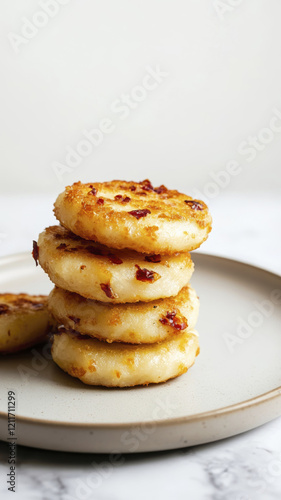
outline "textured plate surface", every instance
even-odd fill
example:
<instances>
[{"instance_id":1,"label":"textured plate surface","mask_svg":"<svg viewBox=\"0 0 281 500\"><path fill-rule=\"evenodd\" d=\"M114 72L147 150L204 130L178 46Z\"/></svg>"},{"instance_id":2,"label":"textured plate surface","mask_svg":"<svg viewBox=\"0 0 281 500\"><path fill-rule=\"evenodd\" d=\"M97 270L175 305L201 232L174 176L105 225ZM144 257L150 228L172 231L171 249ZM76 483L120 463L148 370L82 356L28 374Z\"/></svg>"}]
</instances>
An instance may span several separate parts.
<instances>
[{"instance_id":1,"label":"textured plate surface","mask_svg":"<svg viewBox=\"0 0 281 500\"><path fill-rule=\"evenodd\" d=\"M57 450L89 452L129 452L152 451L190 446L223 438L251 429L281 415L281 366L280 362L281 342L281 278L264 270L227 259L195 253L193 257L196 266L192 284L200 297L201 306L197 328L200 335L201 352L193 368L186 374L165 384L127 389L112 389L88 387L64 373L49 359L49 349L40 347L18 355L0 357L0 439L7 440L7 390L16 391L17 401L17 421L16 434L18 444ZM0 259L0 292L48 293L53 286L40 268L36 268L29 253Z\"/></svg>"}]
</instances>

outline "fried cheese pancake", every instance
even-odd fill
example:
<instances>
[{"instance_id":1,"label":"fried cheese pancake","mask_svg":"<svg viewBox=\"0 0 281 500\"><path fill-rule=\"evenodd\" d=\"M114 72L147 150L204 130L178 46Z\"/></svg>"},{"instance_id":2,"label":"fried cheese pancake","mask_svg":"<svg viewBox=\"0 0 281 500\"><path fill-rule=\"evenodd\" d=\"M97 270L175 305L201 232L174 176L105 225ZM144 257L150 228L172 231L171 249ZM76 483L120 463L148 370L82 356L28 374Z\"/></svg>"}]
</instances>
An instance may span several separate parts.
<instances>
[{"instance_id":1,"label":"fried cheese pancake","mask_svg":"<svg viewBox=\"0 0 281 500\"><path fill-rule=\"evenodd\" d=\"M108 304L84 298L77 294L55 287L49 295L48 307L57 324L64 325L66 329L73 329L82 334L112 342L122 342L135 344L160 342L168 338L178 335L182 331L189 331L195 327L199 310L199 300L194 289L189 285L181 290L177 296L149 302L142 302L130 304Z\"/></svg>"},{"instance_id":2,"label":"fried cheese pancake","mask_svg":"<svg viewBox=\"0 0 281 500\"><path fill-rule=\"evenodd\" d=\"M51 226L39 235L38 244L36 248L36 255L40 264L55 285L66 290L80 294L84 297L105 302L116 303L148 301L170 296L174 296L189 282L194 266L191 260L189 253L185 252L172 255L166 255L152 254L146 255L130 250L114 250L97 243L84 240L70 232L66 228L59 226Z\"/></svg>"},{"instance_id":3,"label":"fried cheese pancake","mask_svg":"<svg viewBox=\"0 0 281 500\"><path fill-rule=\"evenodd\" d=\"M18 294L5 293L0 295L0 353L10 353L22 350L41 342L47 339L48 325L47 296L41 295L32 296L24 293Z\"/></svg>"},{"instance_id":4,"label":"fried cheese pancake","mask_svg":"<svg viewBox=\"0 0 281 500\"><path fill-rule=\"evenodd\" d=\"M148 253L171 254L190 251L199 247L206 239L211 230L212 218L204 201L195 200L175 190L168 190L164 185L154 189L149 180L137 183L116 180L111 182L83 184L79 181L70 186L66 187L65 191L59 195L54 205L54 213L61 224L82 238L96 241L116 249L130 248L138 252Z\"/></svg>"},{"instance_id":5,"label":"fried cheese pancake","mask_svg":"<svg viewBox=\"0 0 281 500\"><path fill-rule=\"evenodd\" d=\"M117 343L109 344L105 342L62 329L59 333L53 336L52 354L54 362L67 373L89 385L98 385L110 387L125 387L150 384L151 383L159 383L178 376L184 373L192 366L199 351L198 337L196 331L184 332L161 343L136 345Z\"/></svg>"}]
</instances>

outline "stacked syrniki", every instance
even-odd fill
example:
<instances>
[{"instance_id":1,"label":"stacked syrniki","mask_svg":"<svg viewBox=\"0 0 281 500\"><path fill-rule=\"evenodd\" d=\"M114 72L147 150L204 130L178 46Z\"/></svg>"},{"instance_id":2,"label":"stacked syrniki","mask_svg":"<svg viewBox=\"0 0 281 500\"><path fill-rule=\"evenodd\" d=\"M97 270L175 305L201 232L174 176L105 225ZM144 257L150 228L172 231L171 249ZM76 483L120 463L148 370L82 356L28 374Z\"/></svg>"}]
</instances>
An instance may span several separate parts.
<instances>
[{"instance_id":1,"label":"stacked syrniki","mask_svg":"<svg viewBox=\"0 0 281 500\"><path fill-rule=\"evenodd\" d=\"M149 180L138 183L121 181L85 184L78 182L68 187L56 199L54 212L61 225L49 227L39 235L38 244L34 248L34 255L55 285L48 299L48 309L57 326L53 336L52 355L54 360L63 370L87 384L123 387L162 382L182 374L193 364L199 351L198 335L194 328L198 317L199 301L196 293L189 283L194 267L188 252L200 246L210 233L212 220L207 207L204 203L162 186L154 188Z\"/></svg>"}]
</instances>

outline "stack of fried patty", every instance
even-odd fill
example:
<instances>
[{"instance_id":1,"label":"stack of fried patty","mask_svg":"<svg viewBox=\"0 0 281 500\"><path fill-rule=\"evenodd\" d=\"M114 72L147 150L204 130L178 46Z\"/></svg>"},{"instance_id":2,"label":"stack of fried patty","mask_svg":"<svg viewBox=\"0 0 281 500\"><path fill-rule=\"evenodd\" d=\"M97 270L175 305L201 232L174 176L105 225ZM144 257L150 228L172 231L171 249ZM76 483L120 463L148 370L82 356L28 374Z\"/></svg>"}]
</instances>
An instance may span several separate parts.
<instances>
[{"instance_id":1,"label":"stack of fried patty","mask_svg":"<svg viewBox=\"0 0 281 500\"><path fill-rule=\"evenodd\" d=\"M61 225L49 227L39 235L38 245L34 252L40 264L55 285L49 297L48 308L59 327L54 333L52 351L53 360L65 371L87 384L123 387L162 382L182 374L192 365L199 350L198 335L194 328L198 317L199 299L189 283L194 267L188 252L198 247L206 239L211 228L211 217L205 204L163 186L154 188L149 180L138 183L121 181L86 184L78 182L66 188L56 199L54 212Z\"/></svg>"}]
</instances>

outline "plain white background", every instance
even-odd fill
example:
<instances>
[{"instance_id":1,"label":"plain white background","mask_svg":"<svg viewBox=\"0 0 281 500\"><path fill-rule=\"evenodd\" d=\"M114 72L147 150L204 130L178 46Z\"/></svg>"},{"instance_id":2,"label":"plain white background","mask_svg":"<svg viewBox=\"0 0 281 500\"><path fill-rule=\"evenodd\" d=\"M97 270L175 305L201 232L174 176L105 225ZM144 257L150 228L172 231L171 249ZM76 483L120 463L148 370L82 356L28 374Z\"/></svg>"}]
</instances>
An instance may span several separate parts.
<instances>
[{"instance_id":1,"label":"plain white background","mask_svg":"<svg viewBox=\"0 0 281 500\"><path fill-rule=\"evenodd\" d=\"M102 181L114 178L140 180L149 177L155 185L164 184L205 200L210 207L214 222L213 231L201 250L246 261L281 273L280 253L281 233L281 180L280 167L281 145L281 1L275 0L0 0L0 51L1 67L0 90L0 255L31 250L31 243L45 227L55 222L52 213L52 203L65 185L77 181ZM129 498L134 490L137 496L150 498L156 491L162 499L178 498L262 500L280 497L280 418L270 424L240 436L191 450L128 457L124 468L116 469L115 473L94 496L99 500ZM82 475L92 471L92 457L59 454L20 448L20 487L16 498L65 498ZM112 131L71 169L66 161L67 148L76 151L84 137L83 132L98 128L104 119L110 119ZM143 92L143 79L157 67L166 74L154 89ZM4 464L1 468L3 494L6 499L6 452L0 447ZM129 96L133 101L126 105L126 117L113 109ZM53 167L59 163L68 171L57 177ZM55 10L46 16L46 5Z\"/></svg>"},{"instance_id":2,"label":"plain white background","mask_svg":"<svg viewBox=\"0 0 281 500\"><path fill-rule=\"evenodd\" d=\"M44 12L43 6L55 0L2 0L0 6L1 43L0 47L1 69L0 90L1 112L1 180L0 189L2 193L52 193L54 197L68 184L77 180L90 181L118 178L140 180L148 177L156 184L166 183L169 187L183 189L189 193L200 191L208 202L223 191L280 193L281 183L280 169L281 131L267 132L275 109L281 113L281 35L280 28L281 2L277 0L226 0L219 3L215 0L82 0L61 0L52 14L37 14ZM75 168L58 178L54 171L54 161L64 164L68 146L75 149L83 137L83 130L95 129L104 118L111 118L114 128ZM168 73L162 82L131 109L122 121L120 113L112 113L112 103L125 94L133 93L147 73L148 66ZM217 188L209 185L218 171L225 170L228 162L234 160L239 164L239 174L216 181ZM239 149L240 144L259 134L263 141L251 152L242 154Z\"/></svg>"}]
</instances>

